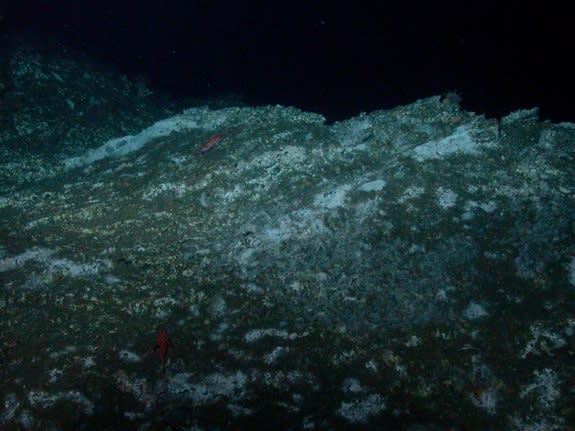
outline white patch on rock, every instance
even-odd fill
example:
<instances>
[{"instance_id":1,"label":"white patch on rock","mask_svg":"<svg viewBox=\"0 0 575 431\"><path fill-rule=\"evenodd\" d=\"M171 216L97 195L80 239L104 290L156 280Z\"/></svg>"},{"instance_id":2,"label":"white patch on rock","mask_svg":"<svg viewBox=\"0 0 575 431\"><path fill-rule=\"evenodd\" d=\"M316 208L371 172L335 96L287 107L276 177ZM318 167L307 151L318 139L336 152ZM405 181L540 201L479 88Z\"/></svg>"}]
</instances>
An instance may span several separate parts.
<instances>
[{"instance_id":1,"label":"white patch on rock","mask_svg":"<svg viewBox=\"0 0 575 431\"><path fill-rule=\"evenodd\" d=\"M442 139L428 142L418 146L413 149L413 158L420 162L432 159L441 159L454 154L477 154L482 147L490 147L495 145L495 142L481 142L476 140L471 136L470 127L466 125L458 126L453 134Z\"/></svg>"},{"instance_id":2,"label":"white patch on rock","mask_svg":"<svg viewBox=\"0 0 575 431\"><path fill-rule=\"evenodd\" d=\"M282 242L291 240L295 238L299 240L318 236L331 233L331 232L325 225L321 217L321 212L318 210L298 210L282 217L271 226L264 228L261 233L256 235L256 240L261 242L262 245L277 246Z\"/></svg>"},{"instance_id":3,"label":"white patch on rock","mask_svg":"<svg viewBox=\"0 0 575 431\"><path fill-rule=\"evenodd\" d=\"M30 391L27 396L30 403L32 407L42 409L50 408L54 405L58 398L56 394L50 394L46 392L42 391Z\"/></svg>"},{"instance_id":4,"label":"white patch on rock","mask_svg":"<svg viewBox=\"0 0 575 431\"><path fill-rule=\"evenodd\" d=\"M285 354L289 352L290 349L287 347L279 346L274 349L274 350L267 354L263 356L263 360L267 365L272 364L276 362L278 358L285 356Z\"/></svg>"},{"instance_id":5,"label":"white patch on rock","mask_svg":"<svg viewBox=\"0 0 575 431\"><path fill-rule=\"evenodd\" d=\"M368 182L361 184L358 189L360 191L368 192L375 191L380 191L385 187L386 183L384 180L378 179L379 180L375 180Z\"/></svg>"},{"instance_id":6,"label":"white patch on rock","mask_svg":"<svg viewBox=\"0 0 575 431\"><path fill-rule=\"evenodd\" d=\"M17 397L15 393L10 393L5 396L3 400L3 412L1 416L0 414L0 419L3 423L12 419L15 415L17 411L20 406L20 402Z\"/></svg>"},{"instance_id":7,"label":"white patch on rock","mask_svg":"<svg viewBox=\"0 0 575 431\"><path fill-rule=\"evenodd\" d=\"M127 349L122 349L119 353L119 357L121 361L128 363L134 363L139 362L141 361L141 357L137 354L131 351L125 350Z\"/></svg>"},{"instance_id":8,"label":"white patch on rock","mask_svg":"<svg viewBox=\"0 0 575 431\"><path fill-rule=\"evenodd\" d=\"M166 193L172 193L176 197L182 197L189 191L189 187L184 183L177 184L168 182L157 185L150 186L147 190L142 193L142 199L150 201Z\"/></svg>"},{"instance_id":9,"label":"white patch on rock","mask_svg":"<svg viewBox=\"0 0 575 431\"><path fill-rule=\"evenodd\" d=\"M404 190L403 194L399 197L398 202L399 203L404 203L408 200L409 200L420 197L424 194L425 190L423 187L415 186L410 186Z\"/></svg>"},{"instance_id":10,"label":"white patch on rock","mask_svg":"<svg viewBox=\"0 0 575 431\"><path fill-rule=\"evenodd\" d=\"M107 261L80 264L67 259L54 259L47 262L49 273L55 273L61 276L68 276L73 278L98 274L102 268L111 268L111 262Z\"/></svg>"},{"instance_id":11,"label":"white patch on rock","mask_svg":"<svg viewBox=\"0 0 575 431\"><path fill-rule=\"evenodd\" d=\"M472 302L471 302L465 310L464 313L464 317L469 320L475 320L484 317L489 316L489 313L479 304Z\"/></svg>"},{"instance_id":12,"label":"white patch on rock","mask_svg":"<svg viewBox=\"0 0 575 431\"><path fill-rule=\"evenodd\" d=\"M91 276L99 273L103 270L110 269L112 265L111 261L106 259L85 263L80 263L64 258L50 258L56 251L42 248L35 248L11 257L6 257L0 260L0 273L19 268L30 262L34 262L42 266L44 270L41 272L33 272L26 286L35 286L42 283L52 282L55 277L69 277L74 278Z\"/></svg>"},{"instance_id":13,"label":"white patch on rock","mask_svg":"<svg viewBox=\"0 0 575 431\"><path fill-rule=\"evenodd\" d=\"M377 415L384 411L386 407L383 397L378 394L372 394L363 399L350 402L342 402L337 412L341 416L350 422L355 423L366 423L370 417Z\"/></svg>"},{"instance_id":14,"label":"white patch on rock","mask_svg":"<svg viewBox=\"0 0 575 431\"><path fill-rule=\"evenodd\" d=\"M470 220L474 218L474 210L479 209L487 213L492 213L497 208L497 204L493 201L483 202L470 201L465 202L464 208L464 212L462 216L463 220Z\"/></svg>"},{"instance_id":15,"label":"white patch on rock","mask_svg":"<svg viewBox=\"0 0 575 431\"><path fill-rule=\"evenodd\" d=\"M28 394L28 399L33 408L46 409L52 407L58 400L67 400L83 406L83 413L87 415L93 415L95 406L88 398L78 391L73 391L53 393L49 393L42 391L30 391Z\"/></svg>"},{"instance_id":16,"label":"white patch on rock","mask_svg":"<svg viewBox=\"0 0 575 431\"><path fill-rule=\"evenodd\" d=\"M272 328L266 329L254 329L247 332L244 336L244 341L247 343L253 343L265 337L275 337L283 339L292 340L296 339L305 335L306 334L300 335L296 333L290 333L286 331Z\"/></svg>"},{"instance_id":17,"label":"white patch on rock","mask_svg":"<svg viewBox=\"0 0 575 431\"><path fill-rule=\"evenodd\" d=\"M340 124L347 126L347 128L342 132L343 136L341 142L342 147L346 149L357 150L367 150L367 146L363 142L371 133L373 125L370 117L369 117L364 114L359 115L359 116L346 121Z\"/></svg>"},{"instance_id":18,"label":"white patch on rock","mask_svg":"<svg viewBox=\"0 0 575 431\"><path fill-rule=\"evenodd\" d=\"M553 356L553 351L563 347L568 343L562 337L555 333L553 333L541 327L541 324L536 323L529 328L532 336L520 355L521 360L525 358L530 354L538 355L545 354Z\"/></svg>"},{"instance_id":19,"label":"white patch on rock","mask_svg":"<svg viewBox=\"0 0 575 431\"><path fill-rule=\"evenodd\" d=\"M239 370L234 373L215 373L205 376L200 383L194 383L189 381L191 373L180 373L169 379L167 390L172 395L192 400L199 405L209 404L221 399L225 399L229 402L235 402L242 399L246 392L246 386L248 382L248 377Z\"/></svg>"},{"instance_id":20,"label":"white patch on rock","mask_svg":"<svg viewBox=\"0 0 575 431\"><path fill-rule=\"evenodd\" d=\"M439 187L436 192L437 201L439 206L444 209L447 209L455 206L457 199L458 195L453 190L441 187Z\"/></svg>"},{"instance_id":21,"label":"white patch on rock","mask_svg":"<svg viewBox=\"0 0 575 431\"><path fill-rule=\"evenodd\" d=\"M158 138L167 136L174 132L179 132L185 130L202 128L208 130L213 130L225 122L227 118L227 114L223 113L224 110L216 111L212 111L202 108L193 108L185 111L181 114L165 119L158 121L151 126L143 130L138 135L130 135L118 138L111 139L99 147L94 149L89 150L83 155L77 157L69 158L64 161L64 166L66 170L78 167L89 165L99 160L110 157L118 157L126 155L139 150L145 145Z\"/></svg>"},{"instance_id":22,"label":"white patch on rock","mask_svg":"<svg viewBox=\"0 0 575 431\"><path fill-rule=\"evenodd\" d=\"M560 397L560 382L556 372L548 368L538 371L534 371L534 382L528 385L521 391L520 398L533 397L540 409L545 410L552 410L555 406L557 401Z\"/></svg>"},{"instance_id":23,"label":"white patch on rock","mask_svg":"<svg viewBox=\"0 0 575 431\"><path fill-rule=\"evenodd\" d=\"M339 207L345 207L345 202L347 197L347 193L351 190L351 186L348 184L344 184L334 189L329 191L325 191L316 195L314 199L314 203L316 207L322 208L333 209Z\"/></svg>"},{"instance_id":24,"label":"white patch on rock","mask_svg":"<svg viewBox=\"0 0 575 431\"><path fill-rule=\"evenodd\" d=\"M348 378L346 379L345 379L342 385L342 391L345 393L360 393L364 391L364 390L361 384L358 379L354 378Z\"/></svg>"},{"instance_id":25,"label":"white patch on rock","mask_svg":"<svg viewBox=\"0 0 575 431\"><path fill-rule=\"evenodd\" d=\"M156 308L154 315L158 318L161 319L165 318L171 315L173 307L178 304L177 300L171 297L161 297L153 301L153 304Z\"/></svg>"},{"instance_id":26,"label":"white patch on rock","mask_svg":"<svg viewBox=\"0 0 575 431\"><path fill-rule=\"evenodd\" d=\"M12 257L6 257L0 260L0 272L3 272L15 269L21 267L29 261L39 261L44 262L55 252L52 250L41 248L34 248Z\"/></svg>"}]
</instances>

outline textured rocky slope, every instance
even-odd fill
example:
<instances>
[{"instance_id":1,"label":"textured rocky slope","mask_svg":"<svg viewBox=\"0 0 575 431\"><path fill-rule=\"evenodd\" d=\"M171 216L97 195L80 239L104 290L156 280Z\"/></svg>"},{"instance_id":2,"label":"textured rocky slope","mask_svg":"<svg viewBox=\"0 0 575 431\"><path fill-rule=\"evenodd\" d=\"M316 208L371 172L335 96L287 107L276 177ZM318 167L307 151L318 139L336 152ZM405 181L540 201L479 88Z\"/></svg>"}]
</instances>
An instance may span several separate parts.
<instances>
[{"instance_id":1,"label":"textured rocky slope","mask_svg":"<svg viewBox=\"0 0 575 431\"><path fill-rule=\"evenodd\" d=\"M3 191L0 197L1 363L3 368L1 426L35 429L252 429L256 426L296 429L333 429L392 426L407 430L466 429L560 430L575 419L573 361L575 265L575 125L539 122L536 109L516 112L497 122L465 111L446 100L434 97L388 111L372 112L329 126L321 116L284 107L207 109L194 107L138 129L133 122L131 134L102 142L94 129L84 143L59 147L55 151L3 151ZM157 328L167 328L174 339L165 373L151 351ZM2 136L5 150L24 138L17 127ZM216 134L223 138L208 152L200 149Z\"/></svg>"}]
</instances>

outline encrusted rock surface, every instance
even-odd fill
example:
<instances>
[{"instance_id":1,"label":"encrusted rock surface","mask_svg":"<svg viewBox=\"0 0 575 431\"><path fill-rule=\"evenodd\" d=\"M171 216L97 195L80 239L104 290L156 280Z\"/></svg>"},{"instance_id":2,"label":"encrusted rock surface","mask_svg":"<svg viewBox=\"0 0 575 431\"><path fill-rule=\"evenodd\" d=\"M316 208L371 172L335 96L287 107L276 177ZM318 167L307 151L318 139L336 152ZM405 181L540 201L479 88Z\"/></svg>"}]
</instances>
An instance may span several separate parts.
<instances>
[{"instance_id":1,"label":"encrusted rock surface","mask_svg":"<svg viewBox=\"0 0 575 431\"><path fill-rule=\"evenodd\" d=\"M446 430L457 429L564 430L575 418L573 363L575 264L575 125L539 122L536 109L515 112L497 122L463 110L449 101L433 97L391 110L368 113L329 126L322 116L288 107L192 108L134 129L142 117L133 119L129 134L110 136L115 124L109 118L93 129L77 127L72 136L84 142L14 150L21 138L61 139L61 130L49 123L38 129L43 116L58 122L58 104L48 104L41 113L22 108L15 127L2 133L2 179L0 201L0 363L2 367L0 423L5 429L250 429L362 429ZM167 328L173 338L165 371L153 350L157 328ZM53 76L80 66L54 60L51 74L29 92L54 85ZM87 78L85 99L91 101L100 78ZM199 150L216 133L224 138L206 153ZM15 69L26 73L26 56L21 53ZM60 81L62 93L69 93L68 78ZM76 103L63 98L63 105L74 111ZM149 119L162 109L149 105Z\"/></svg>"}]
</instances>

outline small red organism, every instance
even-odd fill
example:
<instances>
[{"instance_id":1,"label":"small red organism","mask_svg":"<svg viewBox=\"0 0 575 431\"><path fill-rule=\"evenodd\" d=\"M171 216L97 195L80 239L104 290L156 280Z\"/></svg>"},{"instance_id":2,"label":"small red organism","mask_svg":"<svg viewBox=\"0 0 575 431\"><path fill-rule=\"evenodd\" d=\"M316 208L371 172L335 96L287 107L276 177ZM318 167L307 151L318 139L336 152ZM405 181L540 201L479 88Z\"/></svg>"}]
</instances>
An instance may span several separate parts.
<instances>
[{"instance_id":1,"label":"small red organism","mask_svg":"<svg viewBox=\"0 0 575 431\"><path fill-rule=\"evenodd\" d=\"M223 140L223 136L219 134L214 134L209 137L207 141L199 150L200 153L204 153L210 150L216 146L217 144Z\"/></svg>"},{"instance_id":2,"label":"small red organism","mask_svg":"<svg viewBox=\"0 0 575 431\"><path fill-rule=\"evenodd\" d=\"M161 362L164 367L167 362L168 351L170 346L171 346L170 337L166 329L161 329L157 336L156 344L153 350L155 353L159 349Z\"/></svg>"}]
</instances>

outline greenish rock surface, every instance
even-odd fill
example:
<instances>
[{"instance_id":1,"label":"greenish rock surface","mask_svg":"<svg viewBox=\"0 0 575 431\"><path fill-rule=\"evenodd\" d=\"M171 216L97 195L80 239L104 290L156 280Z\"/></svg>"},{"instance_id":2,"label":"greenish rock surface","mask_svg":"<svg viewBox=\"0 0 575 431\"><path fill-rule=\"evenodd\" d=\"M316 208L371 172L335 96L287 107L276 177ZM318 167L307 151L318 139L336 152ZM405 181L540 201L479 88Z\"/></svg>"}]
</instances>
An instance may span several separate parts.
<instances>
[{"instance_id":1,"label":"greenish rock surface","mask_svg":"<svg viewBox=\"0 0 575 431\"><path fill-rule=\"evenodd\" d=\"M538 121L536 109L515 112L497 122L466 111L436 96L388 111L370 112L330 126L322 116L288 107L189 108L178 113L136 96L139 116L130 110L131 82L113 87L114 78L79 72L80 65L18 52L12 67L15 91L52 95L54 102L21 108L1 136L0 253L0 346L1 384L0 425L5 429L241 429L564 430L574 422L575 159L575 126ZM172 340L165 368L154 349L158 329L167 328ZM99 86L118 92L105 98L117 114L97 117ZM207 152L201 150L216 134L223 138ZM74 111L83 105L81 119L71 119L64 109ZM51 143L40 149L26 144L36 138ZM34 87L19 83L33 78Z\"/></svg>"}]
</instances>

